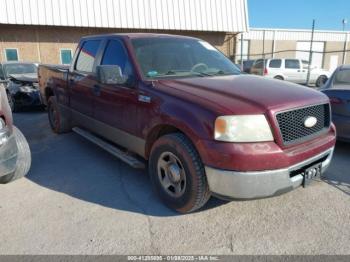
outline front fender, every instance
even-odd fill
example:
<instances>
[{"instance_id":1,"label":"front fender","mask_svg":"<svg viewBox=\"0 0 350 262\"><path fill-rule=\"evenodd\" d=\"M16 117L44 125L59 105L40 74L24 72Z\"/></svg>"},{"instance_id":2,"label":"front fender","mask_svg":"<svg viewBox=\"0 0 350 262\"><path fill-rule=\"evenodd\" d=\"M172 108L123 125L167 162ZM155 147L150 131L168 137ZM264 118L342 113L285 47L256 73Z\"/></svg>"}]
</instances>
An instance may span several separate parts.
<instances>
[{"instance_id":1,"label":"front fender","mask_svg":"<svg viewBox=\"0 0 350 262\"><path fill-rule=\"evenodd\" d=\"M188 137L196 147L201 140L212 140L214 133L214 126L216 115L208 110L197 105L181 100L175 100L177 101L167 102L159 106L154 112L153 116L147 126L142 132L144 137L147 137L147 140L153 140L151 137L160 130L164 126L172 127L178 129Z\"/></svg>"}]
</instances>

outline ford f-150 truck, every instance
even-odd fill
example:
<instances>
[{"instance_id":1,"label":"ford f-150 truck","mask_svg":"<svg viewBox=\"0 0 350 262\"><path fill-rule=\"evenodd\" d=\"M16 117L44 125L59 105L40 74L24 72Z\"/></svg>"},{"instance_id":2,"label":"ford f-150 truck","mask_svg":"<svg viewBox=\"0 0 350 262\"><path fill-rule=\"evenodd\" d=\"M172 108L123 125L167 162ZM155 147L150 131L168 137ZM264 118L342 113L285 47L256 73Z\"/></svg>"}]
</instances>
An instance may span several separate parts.
<instances>
[{"instance_id":1,"label":"ford f-150 truck","mask_svg":"<svg viewBox=\"0 0 350 262\"><path fill-rule=\"evenodd\" d=\"M305 185L322 174L330 164L335 143L336 132L331 120L329 99L320 92L301 86L276 80L263 79L256 76L240 75L239 69L220 52L208 43L199 39L181 36L138 33L140 34L115 34L85 37L81 39L70 67L39 65L39 82L42 98L47 105L50 125L54 132L61 133L73 130L133 166L144 167L147 162L150 177L155 190L168 206L182 213L196 210L203 206L211 195L231 199L248 199L274 196Z\"/></svg>"}]
</instances>

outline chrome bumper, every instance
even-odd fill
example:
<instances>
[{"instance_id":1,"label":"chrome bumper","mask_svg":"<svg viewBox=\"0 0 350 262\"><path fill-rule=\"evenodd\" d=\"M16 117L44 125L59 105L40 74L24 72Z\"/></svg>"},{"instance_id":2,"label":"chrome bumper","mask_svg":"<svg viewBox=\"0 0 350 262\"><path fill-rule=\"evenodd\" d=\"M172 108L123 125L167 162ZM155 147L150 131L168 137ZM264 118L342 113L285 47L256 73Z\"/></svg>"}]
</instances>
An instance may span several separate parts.
<instances>
[{"instance_id":1,"label":"chrome bumper","mask_svg":"<svg viewBox=\"0 0 350 262\"><path fill-rule=\"evenodd\" d=\"M335 148L332 148L318 155L288 168L275 170L251 172L240 172L215 169L207 166L205 167L207 178L211 192L219 196L240 199L250 199L266 197L277 195L281 193L289 191L298 187L303 183L303 177L300 173L291 177L291 173L302 169L313 163L317 163L319 160L324 159L322 163L322 174L329 167L333 154Z\"/></svg>"},{"instance_id":2,"label":"chrome bumper","mask_svg":"<svg viewBox=\"0 0 350 262\"><path fill-rule=\"evenodd\" d=\"M0 132L0 177L13 173L16 169L16 166L18 151L17 143L14 135L12 134L7 130Z\"/></svg>"}]
</instances>

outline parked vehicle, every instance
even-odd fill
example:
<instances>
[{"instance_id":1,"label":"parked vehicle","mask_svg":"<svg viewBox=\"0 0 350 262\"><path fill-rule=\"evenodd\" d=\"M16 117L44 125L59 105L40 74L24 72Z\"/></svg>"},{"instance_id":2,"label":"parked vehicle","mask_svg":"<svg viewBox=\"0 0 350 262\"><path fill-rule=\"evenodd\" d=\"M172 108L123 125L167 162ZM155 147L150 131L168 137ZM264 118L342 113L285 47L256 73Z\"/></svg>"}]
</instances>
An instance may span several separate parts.
<instances>
[{"instance_id":1,"label":"parked vehicle","mask_svg":"<svg viewBox=\"0 0 350 262\"><path fill-rule=\"evenodd\" d=\"M337 68L331 77L327 82L322 88L321 91L327 95L330 98L332 110L332 118L337 128L337 137L339 140L346 141L350 142L350 65L344 65Z\"/></svg>"},{"instance_id":2,"label":"parked vehicle","mask_svg":"<svg viewBox=\"0 0 350 262\"><path fill-rule=\"evenodd\" d=\"M243 63L243 69L242 71L249 74L253 65L254 64L256 60L244 60Z\"/></svg>"},{"instance_id":3,"label":"parked vehicle","mask_svg":"<svg viewBox=\"0 0 350 262\"><path fill-rule=\"evenodd\" d=\"M21 110L21 108L31 106L42 106L38 84L37 71L37 64L33 63L19 62L8 62L0 64L0 80L7 80L6 88L6 92L11 110L14 112Z\"/></svg>"},{"instance_id":4,"label":"parked vehicle","mask_svg":"<svg viewBox=\"0 0 350 262\"><path fill-rule=\"evenodd\" d=\"M307 80L308 65L308 61L297 59L267 59L264 67L263 59L258 59L254 64L251 69L251 74L262 75L268 78L271 78L288 81L300 84L305 84ZM309 83L314 84L318 87L322 86L326 82L330 76L330 72L316 67L312 66L310 72L310 78Z\"/></svg>"},{"instance_id":5,"label":"parked vehicle","mask_svg":"<svg viewBox=\"0 0 350 262\"><path fill-rule=\"evenodd\" d=\"M8 102L4 84L0 82L0 184L8 183L15 180L20 178L26 175L30 168L31 162L31 155L28 143L23 135L20 130L13 126L12 114Z\"/></svg>"},{"instance_id":6,"label":"parked vehicle","mask_svg":"<svg viewBox=\"0 0 350 262\"><path fill-rule=\"evenodd\" d=\"M320 92L302 86L240 74L232 62L207 42L195 38L153 34L113 34L85 37L79 43L75 57L69 69L63 67L39 66L39 82L41 93L47 103L50 125L55 133L74 131L100 146L134 167L145 167L138 157L148 160L149 175L155 189L166 204L180 212L191 212L203 206L212 194L219 197L248 199L272 196L308 183L327 169L331 160L335 143L335 128L331 123L329 99Z\"/></svg>"}]
</instances>

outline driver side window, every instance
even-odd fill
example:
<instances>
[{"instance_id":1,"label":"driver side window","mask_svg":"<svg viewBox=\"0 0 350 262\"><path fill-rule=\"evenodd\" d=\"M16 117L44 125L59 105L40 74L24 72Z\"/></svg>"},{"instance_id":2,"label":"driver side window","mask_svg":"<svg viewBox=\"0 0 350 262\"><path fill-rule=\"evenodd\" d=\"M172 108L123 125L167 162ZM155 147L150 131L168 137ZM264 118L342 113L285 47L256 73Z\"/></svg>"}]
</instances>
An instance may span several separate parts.
<instances>
[{"instance_id":1,"label":"driver side window","mask_svg":"<svg viewBox=\"0 0 350 262\"><path fill-rule=\"evenodd\" d=\"M120 67L123 75L127 75L129 80L134 77L133 76L133 68L125 48L122 42L118 40L110 40L108 43L103 56L102 60L101 65L116 65Z\"/></svg>"}]
</instances>

